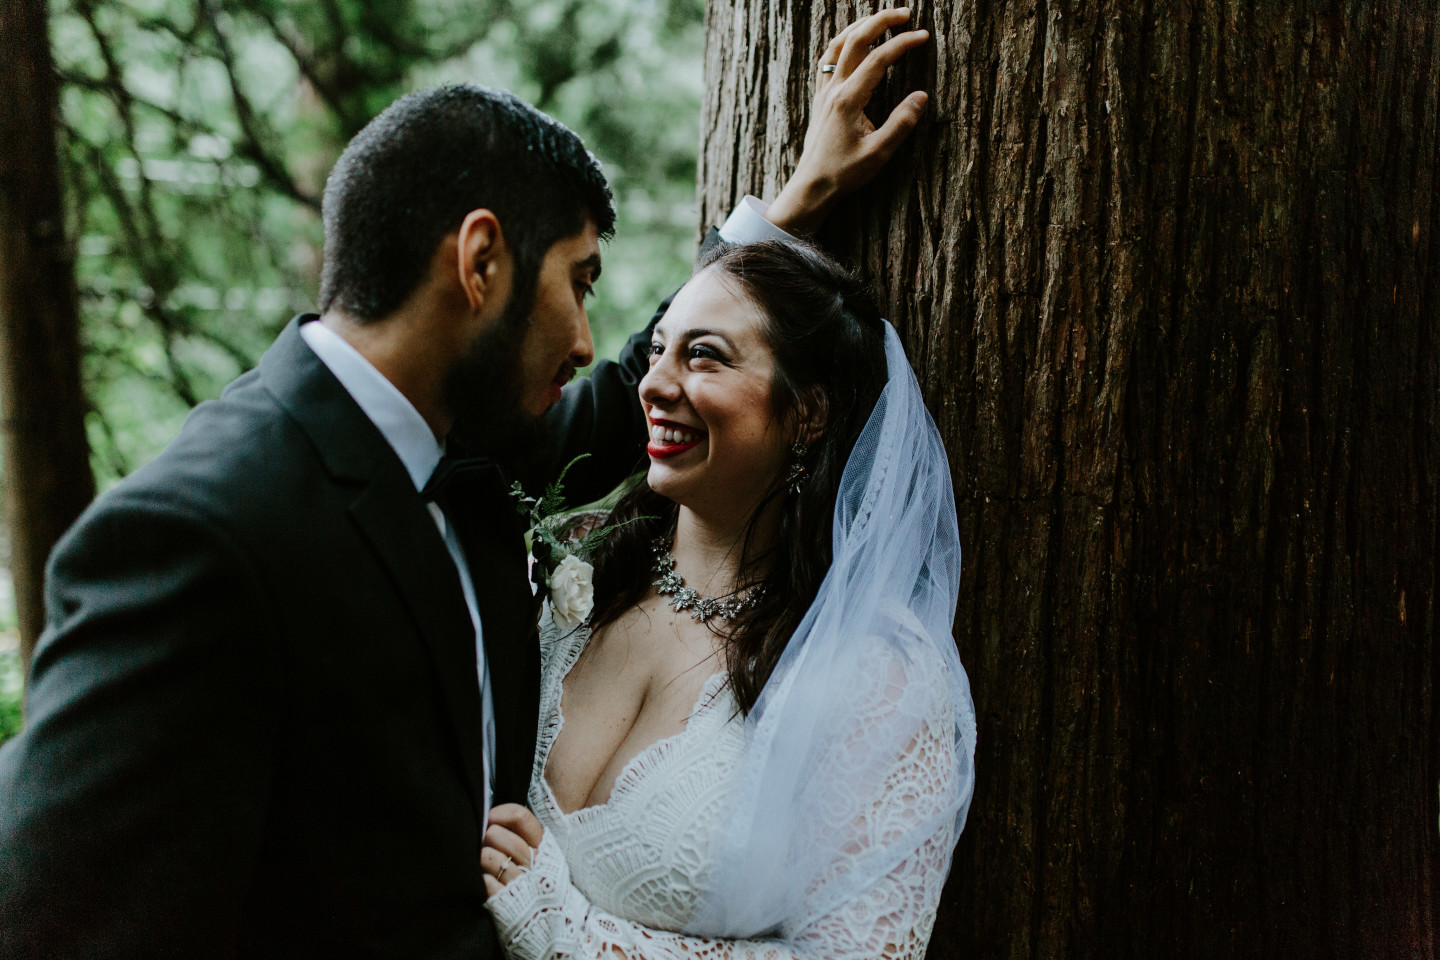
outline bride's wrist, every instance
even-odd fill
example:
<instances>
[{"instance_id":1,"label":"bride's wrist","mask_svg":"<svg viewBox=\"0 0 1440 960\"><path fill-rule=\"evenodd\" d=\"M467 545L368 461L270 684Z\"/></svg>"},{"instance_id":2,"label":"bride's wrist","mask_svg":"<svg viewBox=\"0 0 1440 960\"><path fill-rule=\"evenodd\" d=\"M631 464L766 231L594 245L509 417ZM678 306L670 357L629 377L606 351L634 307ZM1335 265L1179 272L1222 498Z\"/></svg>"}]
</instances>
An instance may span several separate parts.
<instances>
[{"instance_id":1,"label":"bride's wrist","mask_svg":"<svg viewBox=\"0 0 1440 960\"><path fill-rule=\"evenodd\" d=\"M805 176L798 172L790 179L774 202L770 204L765 213L765 218L781 229L796 236L812 236L820 230L836 197L834 186L821 178Z\"/></svg>"},{"instance_id":2,"label":"bride's wrist","mask_svg":"<svg viewBox=\"0 0 1440 960\"><path fill-rule=\"evenodd\" d=\"M486 903L508 955L517 960L555 955L558 949L568 944L570 933L566 918L584 917L589 903L571 881L565 857L548 831L539 848L534 851L530 868L512 880Z\"/></svg>"}]
</instances>

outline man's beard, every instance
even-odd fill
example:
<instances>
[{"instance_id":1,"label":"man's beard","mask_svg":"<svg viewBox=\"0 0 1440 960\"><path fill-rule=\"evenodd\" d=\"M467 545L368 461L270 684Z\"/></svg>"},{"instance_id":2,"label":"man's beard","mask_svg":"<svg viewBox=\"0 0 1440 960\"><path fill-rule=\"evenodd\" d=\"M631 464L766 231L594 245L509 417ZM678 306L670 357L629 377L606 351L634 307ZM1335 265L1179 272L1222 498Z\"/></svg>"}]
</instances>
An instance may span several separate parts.
<instances>
[{"instance_id":1,"label":"man's beard","mask_svg":"<svg viewBox=\"0 0 1440 960\"><path fill-rule=\"evenodd\" d=\"M503 460L530 452L543 443L548 431L545 418L527 413L523 405L527 389L522 362L522 347L530 322L528 305L519 304L514 297L493 329L479 336L446 377L443 397L454 417L450 438L465 451Z\"/></svg>"}]
</instances>

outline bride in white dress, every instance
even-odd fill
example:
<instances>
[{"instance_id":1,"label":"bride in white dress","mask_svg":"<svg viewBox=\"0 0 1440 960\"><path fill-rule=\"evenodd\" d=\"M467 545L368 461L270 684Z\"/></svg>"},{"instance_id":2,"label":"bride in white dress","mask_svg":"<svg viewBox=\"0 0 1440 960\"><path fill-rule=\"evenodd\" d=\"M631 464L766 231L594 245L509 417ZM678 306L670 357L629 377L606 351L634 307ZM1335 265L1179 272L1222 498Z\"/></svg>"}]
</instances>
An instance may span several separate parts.
<instances>
[{"instance_id":1,"label":"bride in white dress","mask_svg":"<svg viewBox=\"0 0 1440 960\"><path fill-rule=\"evenodd\" d=\"M589 622L564 630L547 610L542 621L542 715L528 810L512 805L495 809L482 853L491 913L511 958L922 958L973 787L974 712L951 632L959 575L959 545L947 459L897 338L851 274L812 247L771 241L726 249L685 286L655 329L650 370L639 389L652 429L647 479L621 501L611 519L633 521L612 535L595 557L596 608Z\"/></svg>"}]
</instances>

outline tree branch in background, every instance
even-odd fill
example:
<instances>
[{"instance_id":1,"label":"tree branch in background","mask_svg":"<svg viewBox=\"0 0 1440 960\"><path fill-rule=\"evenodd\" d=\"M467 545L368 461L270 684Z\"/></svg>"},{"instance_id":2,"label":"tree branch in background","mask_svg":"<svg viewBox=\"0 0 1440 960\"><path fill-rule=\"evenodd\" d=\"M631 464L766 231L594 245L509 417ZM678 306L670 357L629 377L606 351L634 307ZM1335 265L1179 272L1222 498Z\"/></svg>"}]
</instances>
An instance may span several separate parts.
<instances>
[{"instance_id":1,"label":"tree branch in background","mask_svg":"<svg viewBox=\"0 0 1440 960\"><path fill-rule=\"evenodd\" d=\"M336 116L343 130L357 130L364 125L365 119L352 116L340 86L335 81L335 71L325 69L315 55L314 46L303 37L293 23L283 23L268 9L262 4L246 4L245 9L264 23L290 54L301 74Z\"/></svg>"},{"instance_id":2,"label":"tree branch in background","mask_svg":"<svg viewBox=\"0 0 1440 960\"><path fill-rule=\"evenodd\" d=\"M267 180L284 194L318 212L321 208L321 198L300 186L291 175L286 165L272 153L270 145L278 139L259 116L245 91L238 73L235 55L229 36L218 12L209 0L197 0L197 11L216 42L219 59L224 68L231 92L236 119L245 137L237 146L237 151L255 163Z\"/></svg>"},{"instance_id":3,"label":"tree branch in background","mask_svg":"<svg viewBox=\"0 0 1440 960\"><path fill-rule=\"evenodd\" d=\"M113 474L120 478L127 476L132 468L122 451L115 431L108 418L100 407L93 405L89 408L89 421L97 424L106 441L102 450L95 452L100 455Z\"/></svg>"},{"instance_id":4,"label":"tree branch in background","mask_svg":"<svg viewBox=\"0 0 1440 960\"><path fill-rule=\"evenodd\" d=\"M135 299L145 314L158 329L169 376L164 382L188 406L195 406L203 400L173 352L176 337L190 332L184 322L164 306L177 285L174 269L158 252L164 249L159 237L142 227L136 214L136 205L131 204L113 170L104 162L103 151L71 132L72 142L92 156L92 167L98 175L102 191L110 202L142 279L150 289L150 296ZM153 209L144 218L147 224L154 224ZM142 167L138 172L141 182L148 182ZM140 209L145 210L143 198Z\"/></svg>"},{"instance_id":5,"label":"tree branch in background","mask_svg":"<svg viewBox=\"0 0 1440 960\"><path fill-rule=\"evenodd\" d=\"M143 160L136 146L137 141L133 97L126 83L124 73L111 47L108 35L101 30L96 20L94 0L80 0L76 8L89 29L105 66L104 91L114 105L124 136L124 142L131 156L142 171L139 181L140 202L139 213L146 235L142 238L137 230L132 247L138 252L158 250L162 234L155 212L153 191L150 182L143 174Z\"/></svg>"}]
</instances>

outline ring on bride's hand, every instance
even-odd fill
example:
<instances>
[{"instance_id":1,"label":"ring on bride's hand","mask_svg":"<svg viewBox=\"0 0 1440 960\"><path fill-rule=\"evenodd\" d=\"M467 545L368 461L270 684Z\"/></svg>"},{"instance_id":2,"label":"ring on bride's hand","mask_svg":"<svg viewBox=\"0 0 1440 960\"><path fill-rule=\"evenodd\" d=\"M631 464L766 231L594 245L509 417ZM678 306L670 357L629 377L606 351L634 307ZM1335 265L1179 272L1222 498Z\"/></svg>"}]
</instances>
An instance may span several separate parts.
<instances>
[{"instance_id":1,"label":"ring on bride's hand","mask_svg":"<svg viewBox=\"0 0 1440 960\"><path fill-rule=\"evenodd\" d=\"M822 64L819 69L819 73L825 74L834 73L837 68L837 64Z\"/></svg>"},{"instance_id":2,"label":"ring on bride's hand","mask_svg":"<svg viewBox=\"0 0 1440 960\"><path fill-rule=\"evenodd\" d=\"M506 883L505 874L514 864L513 859L507 855L504 862L497 873L497 879L499 879L501 883Z\"/></svg>"}]
</instances>

